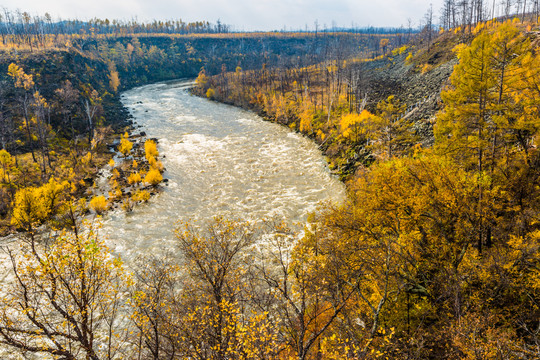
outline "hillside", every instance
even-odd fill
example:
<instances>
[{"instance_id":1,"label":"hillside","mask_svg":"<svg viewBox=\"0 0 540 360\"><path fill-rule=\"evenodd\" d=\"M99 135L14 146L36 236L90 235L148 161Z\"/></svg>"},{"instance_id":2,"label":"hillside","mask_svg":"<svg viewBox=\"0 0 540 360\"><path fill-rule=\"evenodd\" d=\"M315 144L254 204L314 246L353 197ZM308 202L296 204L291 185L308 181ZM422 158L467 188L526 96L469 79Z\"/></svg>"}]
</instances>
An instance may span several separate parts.
<instances>
[{"instance_id":1,"label":"hillside","mask_svg":"<svg viewBox=\"0 0 540 360\"><path fill-rule=\"evenodd\" d=\"M299 261L306 261L310 279L323 279L319 284L327 289L328 301L337 306L345 288L355 293L355 299L332 328L342 338L332 335L329 341L337 359L349 350L349 356L419 359L461 358L510 359L539 357L537 324L540 320L540 275L539 226L540 154L537 147L540 134L540 94L537 87L540 65L537 25L515 20L480 22L474 27L457 28L442 32L432 43L402 47L374 60L330 61L308 67L283 70L267 69L210 77L201 71L196 92L202 96L254 110L269 120L279 122L314 139L324 149L332 169L347 182L351 198L344 206L329 206L317 215L312 230L296 249ZM363 321L358 327L353 324L357 316Z\"/></svg>"}]
</instances>

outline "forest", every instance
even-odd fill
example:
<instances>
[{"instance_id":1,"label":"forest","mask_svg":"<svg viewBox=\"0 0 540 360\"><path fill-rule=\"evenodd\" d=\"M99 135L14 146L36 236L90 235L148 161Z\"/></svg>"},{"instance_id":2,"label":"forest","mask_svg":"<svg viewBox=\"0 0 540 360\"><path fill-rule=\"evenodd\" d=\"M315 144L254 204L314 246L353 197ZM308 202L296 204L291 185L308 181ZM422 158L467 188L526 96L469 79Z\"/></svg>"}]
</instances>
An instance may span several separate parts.
<instances>
[{"instance_id":1,"label":"forest","mask_svg":"<svg viewBox=\"0 0 540 360\"><path fill-rule=\"evenodd\" d=\"M288 33L235 33L225 24L169 22L142 24L102 21L53 24L50 20L6 12L0 50L0 216L4 234L16 232L22 237L16 246L3 247L11 277L8 291L0 292L0 346L27 354L62 359L530 359L540 358L540 143L540 33L538 1L445 1L441 11L440 28L436 28L432 7L426 13L421 31ZM216 217L210 223L174 223L178 257L141 256L132 267L110 253L95 217L114 206L130 211L159 191L165 173L156 141L137 131L120 103L119 92L142 84L184 77L195 77L194 95L248 109L315 141L327 157L330 169L347 185L348 196L344 204L327 205L311 215L302 230L282 219L262 219L258 222ZM112 169L107 193L96 194L94 181L101 167Z\"/></svg>"}]
</instances>

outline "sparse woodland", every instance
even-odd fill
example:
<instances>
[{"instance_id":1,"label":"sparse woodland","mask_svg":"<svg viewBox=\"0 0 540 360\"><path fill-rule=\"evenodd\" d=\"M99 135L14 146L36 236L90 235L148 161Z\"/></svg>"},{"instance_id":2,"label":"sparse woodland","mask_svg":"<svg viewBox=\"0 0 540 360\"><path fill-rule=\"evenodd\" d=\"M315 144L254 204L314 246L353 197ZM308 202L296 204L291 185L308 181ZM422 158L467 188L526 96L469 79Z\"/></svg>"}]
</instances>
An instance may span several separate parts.
<instances>
[{"instance_id":1,"label":"sparse woodland","mask_svg":"<svg viewBox=\"0 0 540 360\"><path fill-rule=\"evenodd\" d=\"M100 35L69 36L73 48L49 49L34 35L3 35L5 67L0 106L0 172L3 219L20 230L24 240L8 251L6 267L14 274L8 291L0 293L0 345L19 351L63 359L492 359L532 359L540 357L540 155L538 148L540 125L538 2L509 2L504 14L479 0L459 2L445 1L441 32L433 32L433 9L427 12L424 31L407 40L407 34L307 34L240 37L205 23L196 29L214 34L185 37L181 23L150 27L117 24L115 30L99 22ZM117 90L177 76L192 76L198 72L194 93L210 99L249 108L318 142L329 160L330 168L345 180L350 194L345 204L326 207L311 216L300 236L284 222L265 220L255 224L236 219L216 218L207 224L180 224L176 231L178 257L141 256L130 269L110 253L99 235L99 222L80 221L90 206L96 214L104 211L115 201L128 211L139 201L147 201L162 179L163 168L155 141L131 136L118 104ZM405 68L404 74L425 81L447 65L452 74L422 99L410 99L406 91L378 90L371 74ZM106 165L112 170L109 193L84 199L98 169ZM73 78L48 81L57 71L45 71L43 63L64 69L68 60L87 69ZM252 55L244 49L280 47L281 41L299 45L286 55L273 50ZM298 54L307 45L326 51L299 61ZM106 146L114 137L118 139L116 164ZM172 36L141 36L158 30L171 29ZM487 21L483 20L513 13L520 17ZM232 50L207 45L214 41L229 44ZM370 42L359 53L357 40ZM152 71L155 64L165 64L158 75ZM36 231L43 224L52 231ZM429 103L431 114L421 113Z\"/></svg>"}]
</instances>

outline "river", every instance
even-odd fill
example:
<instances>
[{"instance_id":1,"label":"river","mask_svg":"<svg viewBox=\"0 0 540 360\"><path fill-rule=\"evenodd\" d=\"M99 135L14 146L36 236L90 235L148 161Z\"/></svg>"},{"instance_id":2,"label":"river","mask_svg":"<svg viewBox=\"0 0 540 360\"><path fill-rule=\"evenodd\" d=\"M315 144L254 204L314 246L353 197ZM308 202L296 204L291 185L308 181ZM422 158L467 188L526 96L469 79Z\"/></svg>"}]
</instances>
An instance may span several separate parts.
<instances>
[{"instance_id":1,"label":"river","mask_svg":"<svg viewBox=\"0 0 540 360\"><path fill-rule=\"evenodd\" d=\"M145 204L137 207L129 214L119 210L111 212L103 218L103 231L107 234L109 245L114 252L128 259L143 253L148 254L174 250L174 229L178 221L202 221L217 216L249 220L275 217L287 219L288 223L305 221L309 213L315 210L320 203L328 201L338 202L345 198L345 186L330 173L320 150L312 141L280 125L265 121L253 113L234 107L217 103L191 95L188 90L190 84L180 81L148 85L130 90L122 94L122 101L132 114L135 121L148 136L159 140L159 149L165 169L164 177L168 179L164 190Z\"/></svg>"}]
</instances>

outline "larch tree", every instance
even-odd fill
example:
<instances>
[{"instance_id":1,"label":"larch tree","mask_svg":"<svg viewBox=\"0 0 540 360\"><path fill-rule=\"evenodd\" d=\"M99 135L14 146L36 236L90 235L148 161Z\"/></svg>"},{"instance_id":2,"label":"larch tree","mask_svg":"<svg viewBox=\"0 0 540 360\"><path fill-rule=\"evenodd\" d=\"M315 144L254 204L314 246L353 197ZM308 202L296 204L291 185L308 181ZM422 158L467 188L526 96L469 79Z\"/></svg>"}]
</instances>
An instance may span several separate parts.
<instances>
[{"instance_id":1,"label":"larch tree","mask_svg":"<svg viewBox=\"0 0 540 360\"><path fill-rule=\"evenodd\" d=\"M385 100L380 101L377 105L377 109L376 116L372 116L366 119L371 144L370 147L378 159L390 159L401 154L414 143L414 137L410 129L412 124L403 116L406 106L393 96L390 96Z\"/></svg>"},{"instance_id":2,"label":"larch tree","mask_svg":"<svg viewBox=\"0 0 540 360\"><path fill-rule=\"evenodd\" d=\"M519 174L526 164L530 169L530 155L534 155L532 142L538 130L536 110L540 103L536 84L538 56L532 51L530 41L524 37L510 20L492 28L484 29L478 26L479 33L469 46L462 45L457 49L459 60L450 79L452 86L441 94L446 108L438 115L435 130L437 152L450 156L467 170L475 171L479 180L478 187L478 206L483 203L483 191L516 183L508 177L513 173ZM478 227L478 248L492 245L492 227L496 224L484 223ZM488 216L484 209L479 208L478 212Z\"/></svg>"},{"instance_id":3,"label":"larch tree","mask_svg":"<svg viewBox=\"0 0 540 360\"><path fill-rule=\"evenodd\" d=\"M315 228L306 228L305 236L296 244L295 234L282 225L274 226L275 231L266 238L267 244L267 249L261 249L254 267L255 277L263 280L262 292L267 294L267 302L261 308L270 313L274 328L278 330L279 336L279 351L285 358L301 360L316 358L321 358L323 351L321 344L324 335L329 333L333 324L346 306L353 295L354 290L349 287L341 288L342 283L332 283L332 279L325 272L325 264L321 262L322 254L317 246L320 235Z\"/></svg>"}]
</instances>

